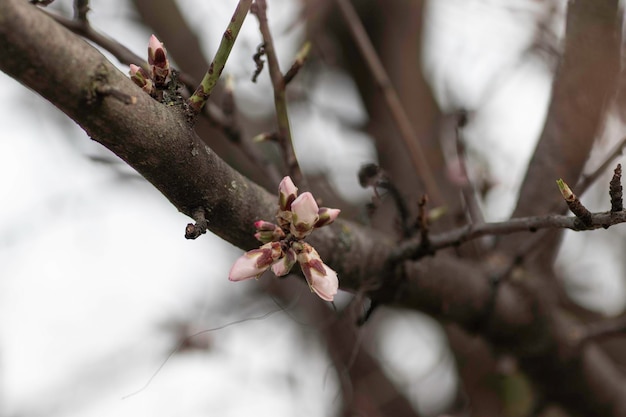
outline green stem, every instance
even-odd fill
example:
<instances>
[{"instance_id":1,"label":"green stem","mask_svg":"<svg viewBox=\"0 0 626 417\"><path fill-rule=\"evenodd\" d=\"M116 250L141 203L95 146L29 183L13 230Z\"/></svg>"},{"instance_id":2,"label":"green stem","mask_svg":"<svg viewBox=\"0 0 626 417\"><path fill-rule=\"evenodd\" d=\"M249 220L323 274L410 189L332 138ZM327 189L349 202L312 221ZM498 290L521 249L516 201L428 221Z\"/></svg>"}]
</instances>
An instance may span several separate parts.
<instances>
[{"instance_id":1,"label":"green stem","mask_svg":"<svg viewBox=\"0 0 626 417\"><path fill-rule=\"evenodd\" d=\"M208 70L197 89L189 99L189 104L195 113L199 113L207 102L221 74L228 59L230 53L239 33L240 29L251 6L252 0L240 0L236 8L232 18L223 36L216 54L213 61L210 65Z\"/></svg>"}]
</instances>

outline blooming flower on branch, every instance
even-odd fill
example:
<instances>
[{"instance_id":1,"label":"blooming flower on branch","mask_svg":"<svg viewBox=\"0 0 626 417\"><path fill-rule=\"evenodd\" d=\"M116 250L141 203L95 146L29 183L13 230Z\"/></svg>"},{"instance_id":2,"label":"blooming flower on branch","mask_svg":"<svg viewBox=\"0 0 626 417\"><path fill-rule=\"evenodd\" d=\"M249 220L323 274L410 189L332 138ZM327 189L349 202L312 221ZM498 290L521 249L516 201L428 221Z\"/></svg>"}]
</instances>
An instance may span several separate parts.
<instances>
[{"instance_id":1,"label":"blooming flower on branch","mask_svg":"<svg viewBox=\"0 0 626 417\"><path fill-rule=\"evenodd\" d=\"M275 276L286 276L298 262L311 290L324 300L332 302L338 290L338 280L337 273L325 264L316 250L303 240L317 228L329 225L338 217L340 210L325 207L319 208L315 199L309 191L298 196L298 189L294 184L291 178L287 176L280 182L278 189L278 200L277 223L260 220L253 223L256 229L255 238L264 244L259 248L249 251L235 261L229 274L229 278L232 282L253 278L257 278L270 267Z\"/></svg>"}]
</instances>

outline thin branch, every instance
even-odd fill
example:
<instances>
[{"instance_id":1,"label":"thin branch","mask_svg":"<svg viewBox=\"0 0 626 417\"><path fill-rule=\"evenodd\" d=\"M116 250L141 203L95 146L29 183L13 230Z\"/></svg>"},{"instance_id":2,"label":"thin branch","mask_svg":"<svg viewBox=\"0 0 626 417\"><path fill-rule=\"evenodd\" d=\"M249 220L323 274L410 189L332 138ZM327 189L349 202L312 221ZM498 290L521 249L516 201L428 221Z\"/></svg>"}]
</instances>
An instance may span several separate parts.
<instances>
[{"instance_id":1,"label":"thin branch","mask_svg":"<svg viewBox=\"0 0 626 417\"><path fill-rule=\"evenodd\" d=\"M614 146L614 147L607 155L604 160L593 172L588 175L583 175L577 184L576 187L580 195L583 195L596 180L607 170L614 160L623 154L624 147L626 147L626 136Z\"/></svg>"},{"instance_id":2,"label":"thin branch","mask_svg":"<svg viewBox=\"0 0 626 417\"><path fill-rule=\"evenodd\" d=\"M306 41L297 54L293 64L290 68L285 74L283 80L285 85L289 84L298 73L303 66L305 62L309 55L311 48L311 43Z\"/></svg>"},{"instance_id":3,"label":"thin branch","mask_svg":"<svg viewBox=\"0 0 626 417\"><path fill-rule=\"evenodd\" d=\"M586 325L580 332L581 333L577 335L581 343L585 343L590 341L609 337L626 335L626 316L624 315L617 317L608 319Z\"/></svg>"},{"instance_id":4,"label":"thin branch","mask_svg":"<svg viewBox=\"0 0 626 417\"><path fill-rule=\"evenodd\" d=\"M351 34L371 73L382 92L392 117L398 128L405 146L409 153L413 165L428 194L433 201L434 205L441 205L444 201L443 197L438 188L427 158L420 141L406 112L402 105L398 95L392 84L360 19L349 0L336 0L343 17L347 24Z\"/></svg>"},{"instance_id":5,"label":"thin branch","mask_svg":"<svg viewBox=\"0 0 626 417\"><path fill-rule=\"evenodd\" d=\"M252 0L240 0L238 4L223 36L213 61L210 65L208 70L198 87L188 101L191 109L196 113L200 113L208 100L225 66L233 46L238 36L239 32L252 3Z\"/></svg>"},{"instance_id":6,"label":"thin branch","mask_svg":"<svg viewBox=\"0 0 626 417\"><path fill-rule=\"evenodd\" d=\"M484 218L477 196L477 192L475 184L470 179L467 168L467 159L465 142L463 139L462 130L467 122L467 115L463 113L459 115L455 128L457 156L462 175L467 179L467 183L460 188L471 219L473 223L484 223Z\"/></svg>"},{"instance_id":7,"label":"thin branch","mask_svg":"<svg viewBox=\"0 0 626 417\"><path fill-rule=\"evenodd\" d=\"M576 189L579 190L580 195L583 195L608 168L613 161L623 153L623 149L626 145L626 136L608 153L601 164L588 175L583 175L576 185ZM508 267L504 269L501 278L503 278L511 272L515 266L521 264L528 255L541 247L541 243L545 238L546 231L542 230L530 237L518 247L516 253L512 258ZM559 212L561 204L560 202L555 202L549 212Z\"/></svg>"},{"instance_id":8,"label":"thin branch","mask_svg":"<svg viewBox=\"0 0 626 417\"><path fill-rule=\"evenodd\" d=\"M88 23L87 14L90 10L89 4L89 0L74 0L74 20L81 22Z\"/></svg>"},{"instance_id":9,"label":"thin branch","mask_svg":"<svg viewBox=\"0 0 626 417\"><path fill-rule=\"evenodd\" d=\"M278 127L278 137L281 148L289 174L296 184L306 184L294 150L287 107L287 103L285 91L286 84L283 76L281 72L272 36L270 31L266 13L267 8L267 4L265 0L255 0L253 7L251 11L255 14L259 23L259 29L263 37L265 53L267 58L270 76L274 91L274 98L276 115Z\"/></svg>"},{"instance_id":10,"label":"thin branch","mask_svg":"<svg viewBox=\"0 0 626 417\"><path fill-rule=\"evenodd\" d=\"M610 226L626 222L626 211L612 212L592 213L589 224L585 224L579 218L562 215L533 216L529 217L515 218L506 221L480 224L471 224L446 232L430 236L430 243L427 249L436 251L444 248L458 246L465 242L485 236L507 235L520 232L535 232L541 229L570 229L576 231L583 231L609 228ZM392 255L392 259L396 260L407 259L415 259L424 255L421 240L416 238L400 243Z\"/></svg>"},{"instance_id":11,"label":"thin branch","mask_svg":"<svg viewBox=\"0 0 626 417\"><path fill-rule=\"evenodd\" d=\"M572 191L566 183L561 179L556 181L559 189L567 205L571 212L587 226L591 223L591 212L584 206L580 200Z\"/></svg>"}]
</instances>

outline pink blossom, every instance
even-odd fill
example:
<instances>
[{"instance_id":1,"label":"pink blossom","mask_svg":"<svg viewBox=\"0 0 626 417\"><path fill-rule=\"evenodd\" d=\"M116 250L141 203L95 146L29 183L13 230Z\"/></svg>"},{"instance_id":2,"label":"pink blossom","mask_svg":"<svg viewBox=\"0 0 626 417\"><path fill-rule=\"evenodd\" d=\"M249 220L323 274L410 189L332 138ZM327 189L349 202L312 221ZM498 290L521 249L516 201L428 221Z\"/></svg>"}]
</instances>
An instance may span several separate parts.
<instances>
[{"instance_id":1,"label":"pink blossom","mask_svg":"<svg viewBox=\"0 0 626 417\"><path fill-rule=\"evenodd\" d=\"M139 72L141 68L138 66L134 64L130 64L130 73L131 77L135 75Z\"/></svg>"},{"instance_id":2,"label":"pink blossom","mask_svg":"<svg viewBox=\"0 0 626 417\"><path fill-rule=\"evenodd\" d=\"M337 209L333 209L325 207L321 207L318 212L319 220L315 223L314 227L319 228L331 224L339 215L341 210Z\"/></svg>"},{"instance_id":3,"label":"pink blossom","mask_svg":"<svg viewBox=\"0 0 626 417\"><path fill-rule=\"evenodd\" d=\"M252 250L246 253L236 260L231 269L229 275L230 281L239 281L252 278L257 278L265 271L276 261L282 257L283 253L279 242L270 242L257 249Z\"/></svg>"},{"instance_id":4,"label":"pink blossom","mask_svg":"<svg viewBox=\"0 0 626 417\"><path fill-rule=\"evenodd\" d=\"M332 301L338 290L338 278L336 272L322 262L321 258L315 249L307 243L303 243L301 252L297 255L297 259L306 278L310 288L322 299L328 301Z\"/></svg>"},{"instance_id":5,"label":"pink blossom","mask_svg":"<svg viewBox=\"0 0 626 417\"><path fill-rule=\"evenodd\" d=\"M134 64L130 64L130 72L131 80L143 90L149 94L151 94L154 87L154 85L147 71L140 67Z\"/></svg>"},{"instance_id":6,"label":"pink blossom","mask_svg":"<svg viewBox=\"0 0 626 417\"><path fill-rule=\"evenodd\" d=\"M153 35L151 35L148 48L148 62L150 65L152 72L152 78L157 86L164 86L170 71L165 49L160 41Z\"/></svg>"},{"instance_id":7,"label":"pink blossom","mask_svg":"<svg viewBox=\"0 0 626 417\"><path fill-rule=\"evenodd\" d=\"M162 44L154 34L152 34L149 40L148 51L148 63L151 65L155 65L157 61L162 59L165 55L165 51Z\"/></svg>"},{"instance_id":8,"label":"pink blossom","mask_svg":"<svg viewBox=\"0 0 626 417\"><path fill-rule=\"evenodd\" d=\"M282 211L286 211L291 209L291 204L297 198L298 188L294 184L290 177L286 175L282 180L279 185L279 209Z\"/></svg>"},{"instance_id":9,"label":"pink blossom","mask_svg":"<svg viewBox=\"0 0 626 417\"><path fill-rule=\"evenodd\" d=\"M298 238L305 238L312 230L319 218L318 213L319 209L314 197L310 192L305 192L295 199L291 205L292 218L290 230L293 235Z\"/></svg>"}]
</instances>

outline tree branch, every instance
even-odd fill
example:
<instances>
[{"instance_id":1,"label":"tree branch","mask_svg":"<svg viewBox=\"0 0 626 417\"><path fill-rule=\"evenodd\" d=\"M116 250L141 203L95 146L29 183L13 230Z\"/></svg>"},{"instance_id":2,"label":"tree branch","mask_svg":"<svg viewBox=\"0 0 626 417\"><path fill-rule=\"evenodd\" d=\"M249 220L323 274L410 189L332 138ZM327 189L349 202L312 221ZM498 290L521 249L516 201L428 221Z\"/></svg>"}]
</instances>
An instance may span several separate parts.
<instances>
[{"instance_id":1,"label":"tree branch","mask_svg":"<svg viewBox=\"0 0 626 417\"><path fill-rule=\"evenodd\" d=\"M416 173L418 173L419 180L423 182L427 193L435 205L443 204L444 200L434 179L430 164L421 145L421 141L418 137L382 64L375 49L370 40L357 14L349 0L337 0L337 4L354 40L368 67L376 83L381 90L392 117L398 128L405 146L409 153Z\"/></svg>"},{"instance_id":2,"label":"tree branch","mask_svg":"<svg viewBox=\"0 0 626 417\"><path fill-rule=\"evenodd\" d=\"M568 3L565 49L554 83L553 92L545 126L529 166L520 194L514 216L537 215L548 209L555 200L552 191L552 186L546 178L562 178L573 185L578 181L602 122L607 101L616 88L620 51L618 39L618 0L581 0Z\"/></svg>"}]
</instances>

